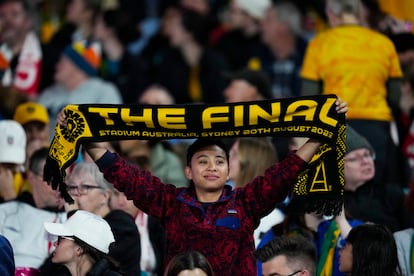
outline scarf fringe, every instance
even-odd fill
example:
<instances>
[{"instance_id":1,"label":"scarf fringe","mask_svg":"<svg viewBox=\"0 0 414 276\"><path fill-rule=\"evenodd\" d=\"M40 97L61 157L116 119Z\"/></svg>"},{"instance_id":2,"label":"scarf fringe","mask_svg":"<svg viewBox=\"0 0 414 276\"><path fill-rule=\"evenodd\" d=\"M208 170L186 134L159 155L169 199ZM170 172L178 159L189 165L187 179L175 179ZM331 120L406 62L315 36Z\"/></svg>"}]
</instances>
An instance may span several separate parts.
<instances>
[{"instance_id":1,"label":"scarf fringe","mask_svg":"<svg viewBox=\"0 0 414 276\"><path fill-rule=\"evenodd\" d=\"M340 214L342 210L343 200L341 196L340 198L324 199L323 197L319 197L316 195L309 196L309 194L306 199L292 198L286 208L289 212L302 213L312 213L321 214L327 216L336 216Z\"/></svg>"},{"instance_id":2,"label":"scarf fringe","mask_svg":"<svg viewBox=\"0 0 414 276\"><path fill-rule=\"evenodd\" d=\"M65 202L69 204L73 204L74 202L73 198L70 195L67 190L67 186L64 180L66 175L64 170L62 170L59 166L57 161L51 158L47 158L46 160L43 178L49 185L51 185L52 189L56 190L59 189L61 197L65 200Z\"/></svg>"}]
</instances>

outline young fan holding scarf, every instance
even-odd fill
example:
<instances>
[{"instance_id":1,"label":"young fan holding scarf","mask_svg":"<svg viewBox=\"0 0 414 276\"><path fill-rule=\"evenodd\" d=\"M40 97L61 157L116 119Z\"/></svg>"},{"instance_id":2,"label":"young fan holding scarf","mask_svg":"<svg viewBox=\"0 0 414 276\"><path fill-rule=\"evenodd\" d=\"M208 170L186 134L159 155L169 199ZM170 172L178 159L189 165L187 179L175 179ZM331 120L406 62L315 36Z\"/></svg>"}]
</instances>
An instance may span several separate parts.
<instances>
[{"instance_id":1,"label":"young fan holding scarf","mask_svg":"<svg viewBox=\"0 0 414 276\"><path fill-rule=\"evenodd\" d=\"M166 228L167 236L167 245L166 264L174 255L187 250L197 250L203 253L212 265L217 275L254 275L256 271L256 261L254 255L254 248L253 231L262 217L275 208L276 204L284 200L293 187L300 173L306 169L308 163L319 149L322 143L312 138L294 153L289 154L286 159L268 168L264 176L257 178L243 188L234 190L225 185L229 174L228 151L223 143L217 140L205 139L198 139L189 148L187 154L187 165L184 171L191 184L188 188L177 188L172 185L166 185L148 171L142 171L136 166L130 165L118 155L109 151L99 143L83 144L89 154L99 167L108 181L114 184L115 188L125 193L128 198L134 200L135 205L146 213L160 219ZM336 103L336 112L345 113L349 108L337 98ZM66 125L66 116L62 111L58 117L58 124Z\"/></svg>"}]
</instances>

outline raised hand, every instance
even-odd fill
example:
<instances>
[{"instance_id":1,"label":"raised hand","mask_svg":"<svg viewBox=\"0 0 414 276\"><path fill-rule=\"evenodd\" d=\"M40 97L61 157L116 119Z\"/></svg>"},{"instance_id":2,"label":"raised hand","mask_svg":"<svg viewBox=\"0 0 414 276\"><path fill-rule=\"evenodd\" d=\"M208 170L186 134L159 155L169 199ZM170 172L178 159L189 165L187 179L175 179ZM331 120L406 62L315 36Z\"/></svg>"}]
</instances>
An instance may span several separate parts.
<instances>
[{"instance_id":1,"label":"raised hand","mask_svg":"<svg viewBox=\"0 0 414 276\"><path fill-rule=\"evenodd\" d=\"M336 109L337 113L346 113L348 111L348 107L346 102L342 102L342 101L339 97L336 101Z\"/></svg>"}]
</instances>

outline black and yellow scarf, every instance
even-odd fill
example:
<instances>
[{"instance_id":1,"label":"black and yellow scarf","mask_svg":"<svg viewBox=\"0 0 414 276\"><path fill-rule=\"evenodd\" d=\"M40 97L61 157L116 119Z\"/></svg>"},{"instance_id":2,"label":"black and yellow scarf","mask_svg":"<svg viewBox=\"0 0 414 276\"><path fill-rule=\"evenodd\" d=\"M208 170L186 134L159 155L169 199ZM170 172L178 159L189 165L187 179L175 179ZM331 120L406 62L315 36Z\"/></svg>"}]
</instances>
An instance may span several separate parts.
<instances>
[{"instance_id":1,"label":"black and yellow scarf","mask_svg":"<svg viewBox=\"0 0 414 276\"><path fill-rule=\"evenodd\" d=\"M268 100L263 101L209 105L169 105L165 106L141 105L124 105L94 104L68 105L65 109L67 117L67 127L57 125L44 171L44 179L55 189L59 189L65 200L71 203L72 199L67 192L64 181L66 168L76 160L80 146L83 142L134 139L182 139L191 138L261 136L289 136L318 138L324 143L305 171L301 173L294 189L291 203L297 210L327 214L338 214L341 209L344 180L343 169L343 158L345 150L345 116L336 112L335 107L336 95L319 95L318 96Z\"/></svg>"}]
</instances>

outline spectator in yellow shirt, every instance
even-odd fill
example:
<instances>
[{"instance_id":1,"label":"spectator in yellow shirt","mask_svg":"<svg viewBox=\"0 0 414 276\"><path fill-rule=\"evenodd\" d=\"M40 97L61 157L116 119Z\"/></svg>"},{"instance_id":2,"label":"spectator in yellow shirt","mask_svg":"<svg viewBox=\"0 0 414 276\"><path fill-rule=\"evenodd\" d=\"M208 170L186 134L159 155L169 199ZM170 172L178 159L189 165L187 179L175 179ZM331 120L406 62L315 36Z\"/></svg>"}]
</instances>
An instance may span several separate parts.
<instances>
[{"instance_id":1,"label":"spectator in yellow shirt","mask_svg":"<svg viewBox=\"0 0 414 276\"><path fill-rule=\"evenodd\" d=\"M384 35L365 27L361 26L359 22L360 4L358 0L327 0L326 9L331 28L319 34L313 38L308 46L301 72L302 82L302 95L329 94L335 94L349 104L349 110L347 117L348 123L370 141L376 153L376 164L379 172L384 172L386 168L386 162L395 156L389 152L395 152L395 146L391 138L390 124L393 119L393 109L397 110L399 106L399 99L401 95L402 73L397 53L391 40Z\"/></svg>"}]
</instances>

